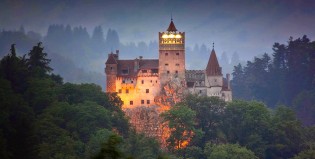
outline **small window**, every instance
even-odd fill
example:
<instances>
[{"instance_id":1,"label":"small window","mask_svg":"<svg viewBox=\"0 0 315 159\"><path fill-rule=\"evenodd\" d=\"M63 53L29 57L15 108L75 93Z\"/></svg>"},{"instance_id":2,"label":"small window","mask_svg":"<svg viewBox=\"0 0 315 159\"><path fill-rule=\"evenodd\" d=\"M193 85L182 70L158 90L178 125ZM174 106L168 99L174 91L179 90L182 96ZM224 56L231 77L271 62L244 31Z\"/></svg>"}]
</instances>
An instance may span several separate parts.
<instances>
[{"instance_id":1,"label":"small window","mask_svg":"<svg viewBox=\"0 0 315 159\"><path fill-rule=\"evenodd\" d=\"M142 73L147 73L147 70L142 70Z\"/></svg>"},{"instance_id":2,"label":"small window","mask_svg":"<svg viewBox=\"0 0 315 159\"><path fill-rule=\"evenodd\" d=\"M113 70L113 67L110 67L110 70Z\"/></svg>"},{"instance_id":3,"label":"small window","mask_svg":"<svg viewBox=\"0 0 315 159\"><path fill-rule=\"evenodd\" d=\"M146 89L146 93L149 93L149 89Z\"/></svg>"},{"instance_id":4,"label":"small window","mask_svg":"<svg viewBox=\"0 0 315 159\"><path fill-rule=\"evenodd\" d=\"M176 69L175 73L178 74L178 71Z\"/></svg>"},{"instance_id":5,"label":"small window","mask_svg":"<svg viewBox=\"0 0 315 159\"><path fill-rule=\"evenodd\" d=\"M126 89L126 93L129 93L129 89Z\"/></svg>"},{"instance_id":6,"label":"small window","mask_svg":"<svg viewBox=\"0 0 315 159\"><path fill-rule=\"evenodd\" d=\"M167 74L171 73L169 72L171 71L167 71Z\"/></svg>"},{"instance_id":7,"label":"small window","mask_svg":"<svg viewBox=\"0 0 315 159\"><path fill-rule=\"evenodd\" d=\"M200 95L202 92L202 90L199 90Z\"/></svg>"},{"instance_id":8,"label":"small window","mask_svg":"<svg viewBox=\"0 0 315 159\"><path fill-rule=\"evenodd\" d=\"M133 101L130 101L130 105L133 105Z\"/></svg>"},{"instance_id":9,"label":"small window","mask_svg":"<svg viewBox=\"0 0 315 159\"><path fill-rule=\"evenodd\" d=\"M123 80L122 83L125 83L125 80Z\"/></svg>"},{"instance_id":10,"label":"small window","mask_svg":"<svg viewBox=\"0 0 315 159\"><path fill-rule=\"evenodd\" d=\"M152 71L151 69L152 73L158 73L158 69L152 69Z\"/></svg>"},{"instance_id":11,"label":"small window","mask_svg":"<svg viewBox=\"0 0 315 159\"><path fill-rule=\"evenodd\" d=\"M133 83L133 81L130 82Z\"/></svg>"},{"instance_id":12,"label":"small window","mask_svg":"<svg viewBox=\"0 0 315 159\"><path fill-rule=\"evenodd\" d=\"M144 84L144 80L143 81L142 79L141 84Z\"/></svg>"},{"instance_id":13,"label":"small window","mask_svg":"<svg viewBox=\"0 0 315 159\"><path fill-rule=\"evenodd\" d=\"M147 100L147 104L150 104L150 100Z\"/></svg>"},{"instance_id":14,"label":"small window","mask_svg":"<svg viewBox=\"0 0 315 159\"><path fill-rule=\"evenodd\" d=\"M150 82L152 83L152 79Z\"/></svg>"},{"instance_id":15,"label":"small window","mask_svg":"<svg viewBox=\"0 0 315 159\"><path fill-rule=\"evenodd\" d=\"M127 69L123 69L125 70L122 70L122 74L128 74L128 70Z\"/></svg>"},{"instance_id":16,"label":"small window","mask_svg":"<svg viewBox=\"0 0 315 159\"><path fill-rule=\"evenodd\" d=\"M144 104L144 100L141 100L141 104Z\"/></svg>"},{"instance_id":17,"label":"small window","mask_svg":"<svg viewBox=\"0 0 315 159\"><path fill-rule=\"evenodd\" d=\"M168 53L165 53L165 56L168 56Z\"/></svg>"},{"instance_id":18,"label":"small window","mask_svg":"<svg viewBox=\"0 0 315 159\"><path fill-rule=\"evenodd\" d=\"M179 55L179 53L176 53L176 55Z\"/></svg>"},{"instance_id":19,"label":"small window","mask_svg":"<svg viewBox=\"0 0 315 159\"><path fill-rule=\"evenodd\" d=\"M217 79L214 79L215 82L217 82Z\"/></svg>"},{"instance_id":20,"label":"small window","mask_svg":"<svg viewBox=\"0 0 315 159\"><path fill-rule=\"evenodd\" d=\"M176 66L179 66L181 64L176 64Z\"/></svg>"},{"instance_id":21,"label":"small window","mask_svg":"<svg viewBox=\"0 0 315 159\"><path fill-rule=\"evenodd\" d=\"M156 82L157 84L157 79Z\"/></svg>"},{"instance_id":22,"label":"small window","mask_svg":"<svg viewBox=\"0 0 315 159\"><path fill-rule=\"evenodd\" d=\"M123 90L119 89L118 93L122 93L122 91Z\"/></svg>"},{"instance_id":23,"label":"small window","mask_svg":"<svg viewBox=\"0 0 315 159\"><path fill-rule=\"evenodd\" d=\"M165 66L168 66L168 63L166 63Z\"/></svg>"}]
</instances>

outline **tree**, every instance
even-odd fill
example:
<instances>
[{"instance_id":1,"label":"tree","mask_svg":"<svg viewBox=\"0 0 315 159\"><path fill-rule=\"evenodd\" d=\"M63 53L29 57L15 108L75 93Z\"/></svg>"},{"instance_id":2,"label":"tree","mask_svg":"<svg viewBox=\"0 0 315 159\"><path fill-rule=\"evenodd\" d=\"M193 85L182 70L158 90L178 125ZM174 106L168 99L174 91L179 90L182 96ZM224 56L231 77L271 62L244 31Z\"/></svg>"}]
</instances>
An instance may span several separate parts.
<instances>
[{"instance_id":1,"label":"tree","mask_svg":"<svg viewBox=\"0 0 315 159\"><path fill-rule=\"evenodd\" d=\"M226 134L228 143L234 143L232 144L238 143L242 146L246 147L255 153L258 157L263 158L268 145L268 140L270 132L270 124L269 126L271 115L269 111L266 106L262 103L256 102L252 102L240 101L234 100L233 102L229 103L226 109L224 116L222 127L223 132Z\"/></svg>"},{"instance_id":2,"label":"tree","mask_svg":"<svg viewBox=\"0 0 315 159\"><path fill-rule=\"evenodd\" d=\"M225 141L225 137L221 135L219 128L222 123L222 117L225 111L226 103L222 100L217 97L198 96L192 95L188 95L185 99L185 104L196 113L195 121L196 123L195 125L196 133L192 143L201 147L204 147L205 143L205 142L209 141L216 142L223 142Z\"/></svg>"},{"instance_id":3,"label":"tree","mask_svg":"<svg viewBox=\"0 0 315 159\"><path fill-rule=\"evenodd\" d=\"M43 50L44 48L41 47L42 42L39 42L36 47L35 45L32 50L28 53L29 57L29 59L27 59L28 68L33 75L37 75L37 76L41 77L48 73L49 73L53 70L49 65L49 64L51 60L46 58L47 54L48 53L44 53Z\"/></svg>"},{"instance_id":4,"label":"tree","mask_svg":"<svg viewBox=\"0 0 315 159\"><path fill-rule=\"evenodd\" d=\"M123 157L123 153L121 151L118 146L120 145L122 141L121 137L120 137L116 135L111 135L108 139L107 141L102 144L100 152L92 159L118 159Z\"/></svg>"},{"instance_id":5,"label":"tree","mask_svg":"<svg viewBox=\"0 0 315 159\"><path fill-rule=\"evenodd\" d=\"M196 113L183 103L178 103L170 109L170 110L163 113L160 115L164 118L164 122L168 122L169 127L171 132L171 134L168 140L170 149L173 150L185 148L189 143L194 134L195 129L194 128L194 119L196 115Z\"/></svg>"},{"instance_id":6,"label":"tree","mask_svg":"<svg viewBox=\"0 0 315 159\"><path fill-rule=\"evenodd\" d=\"M297 120L293 111L287 107L283 106L278 106L280 107L277 107L271 120L272 125L271 126L271 134L272 134L267 141L271 142L270 143L266 152L266 158L290 158L302 150L303 143L302 128L301 123Z\"/></svg>"},{"instance_id":7,"label":"tree","mask_svg":"<svg viewBox=\"0 0 315 159\"><path fill-rule=\"evenodd\" d=\"M258 157L251 151L237 144L226 144L216 145L212 145L209 143L208 142L204 150L207 157L207 159L258 159Z\"/></svg>"}]
</instances>

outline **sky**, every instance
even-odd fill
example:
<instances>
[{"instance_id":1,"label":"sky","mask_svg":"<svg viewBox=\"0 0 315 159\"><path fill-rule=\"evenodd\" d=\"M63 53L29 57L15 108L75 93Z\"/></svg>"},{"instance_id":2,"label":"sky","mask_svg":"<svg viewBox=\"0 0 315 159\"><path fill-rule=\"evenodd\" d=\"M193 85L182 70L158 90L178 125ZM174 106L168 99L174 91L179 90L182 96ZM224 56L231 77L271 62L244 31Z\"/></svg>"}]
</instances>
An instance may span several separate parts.
<instances>
[{"instance_id":1,"label":"sky","mask_svg":"<svg viewBox=\"0 0 315 159\"><path fill-rule=\"evenodd\" d=\"M225 52L229 55L237 51L241 58L246 60L256 55L264 53L272 53L272 46L275 42L286 43L291 35L294 39L307 35L311 40L315 39L315 0L202 0L112 0L114 1L105 0L0 0L0 28L5 30L16 29L23 25L26 31L31 30L46 34L48 26L52 24L69 24L72 26L85 26L91 33L96 25L101 25L105 31L110 28L117 30L122 43L145 41L145 42L158 41L158 33L166 30L170 22L171 14L178 30L186 32L186 46L192 47L196 44L206 44L208 48L212 48L212 42L215 42L215 48L217 52Z\"/></svg>"}]
</instances>

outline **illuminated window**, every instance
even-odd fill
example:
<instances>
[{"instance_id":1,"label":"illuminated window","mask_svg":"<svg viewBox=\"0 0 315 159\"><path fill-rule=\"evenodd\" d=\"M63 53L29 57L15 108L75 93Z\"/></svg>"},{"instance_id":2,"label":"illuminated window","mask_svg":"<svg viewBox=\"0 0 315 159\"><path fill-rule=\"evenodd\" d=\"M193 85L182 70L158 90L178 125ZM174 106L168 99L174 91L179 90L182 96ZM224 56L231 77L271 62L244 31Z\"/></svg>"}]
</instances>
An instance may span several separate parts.
<instances>
[{"instance_id":1,"label":"illuminated window","mask_svg":"<svg viewBox=\"0 0 315 159\"><path fill-rule=\"evenodd\" d=\"M129 89L126 89L126 93L129 93Z\"/></svg>"},{"instance_id":2,"label":"illuminated window","mask_svg":"<svg viewBox=\"0 0 315 159\"><path fill-rule=\"evenodd\" d=\"M149 93L149 89L146 89L146 93Z\"/></svg>"},{"instance_id":3,"label":"illuminated window","mask_svg":"<svg viewBox=\"0 0 315 159\"><path fill-rule=\"evenodd\" d=\"M147 104L150 104L150 100L147 100Z\"/></svg>"},{"instance_id":4,"label":"illuminated window","mask_svg":"<svg viewBox=\"0 0 315 159\"><path fill-rule=\"evenodd\" d=\"M122 93L122 91L123 90L119 89L118 93Z\"/></svg>"},{"instance_id":5,"label":"illuminated window","mask_svg":"<svg viewBox=\"0 0 315 159\"><path fill-rule=\"evenodd\" d=\"M130 105L133 105L133 101L130 101Z\"/></svg>"},{"instance_id":6,"label":"illuminated window","mask_svg":"<svg viewBox=\"0 0 315 159\"><path fill-rule=\"evenodd\" d=\"M141 83L144 84L144 80L142 80Z\"/></svg>"},{"instance_id":7,"label":"illuminated window","mask_svg":"<svg viewBox=\"0 0 315 159\"><path fill-rule=\"evenodd\" d=\"M168 63L166 63L165 66L168 66Z\"/></svg>"},{"instance_id":8,"label":"illuminated window","mask_svg":"<svg viewBox=\"0 0 315 159\"><path fill-rule=\"evenodd\" d=\"M141 104L144 104L144 100L141 100Z\"/></svg>"}]
</instances>

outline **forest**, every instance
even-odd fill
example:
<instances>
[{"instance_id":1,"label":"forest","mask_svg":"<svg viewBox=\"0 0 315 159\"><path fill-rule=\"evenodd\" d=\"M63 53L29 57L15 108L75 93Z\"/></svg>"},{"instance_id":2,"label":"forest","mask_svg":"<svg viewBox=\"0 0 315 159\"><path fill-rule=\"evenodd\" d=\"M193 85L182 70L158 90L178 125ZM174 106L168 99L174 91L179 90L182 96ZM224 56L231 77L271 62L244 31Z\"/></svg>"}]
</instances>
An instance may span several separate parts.
<instances>
[{"instance_id":1,"label":"forest","mask_svg":"<svg viewBox=\"0 0 315 159\"><path fill-rule=\"evenodd\" d=\"M116 94L107 94L102 91L101 87L95 84L80 84L64 83L61 76L50 73L54 70L49 66L50 60L47 56L40 42L31 49L29 53L22 56L17 56L14 43L11 46L10 53L2 58L0 62L0 107L1 111L0 120L0 158L4 159L11 158L28 158L32 159L39 158L66 159L77 158L154 158L163 157L163 153L160 149L158 142L154 139L146 137L142 134L138 134L128 125L128 120L121 109L122 102Z\"/></svg>"},{"instance_id":2,"label":"forest","mask_svg":"<svg viewBox=\"0 0 315 159\"><path fill-rule=\"evenodd\" d=\"M65 82L79 83L87 82L101 85L104 91L105 85L104 64L107 58L108 53L113 52L119 49L121 59L134 59L142 56L147 59L158 58L158 45L157 41L143 42L132 42L124 43L120 41L119 33L114 29L103 30L101 26L96 26L90 34L84 26L73 26L69 25L53 24L48 27L46 34L41 34L35 31L27 30L22 26L17 30L6 30L2 29L0 32L0 58L7 54L11 44L17 44L17 55L21 56L25 53L28 52L30 47L40 41L44 43L45 49L48 53L48 58L52 60L50 64L54 68L54 72L62 76ZM186 50L187 68L192 69L205 69L207 60L203 60L210 55L209 45L201 44L194 44L194 47L186 46ZM232 72L233 66L241 62L238 53L234 52L230 61L226 53L223 53L220 59L220 63L223 68L224 73ZM154 39L158 39L158 33L154 38Z\"/></svg>"},{"instance_id":3,"label":"forest","mask_svg":"<svg viewBox=\"0 0 315 159\"><path fill-rule=\"evenodd\" d=\"M234 67L232 85L234 102L227 103L215 97L202 97L189 95L181 102L162 114L165 124L169 125L171 132L168 142L167 152L163 149L157 140L135 132L128 122L127 118L121 108L122 102L116 94L104 93L98 84L77 82L78 84L66 82L62 76L57 74L54 70L59 64L52 65L56 59L51 58L49 49L44 48L46 42L53 48L63 44L54 44L48 41L54 37L38 38L41 36L33 32L24 33L23 29L15 32L5 31L1 32L1 48L9 48L0 53L5 55L0 59L0 158L49 158L53 159L70 158L126 158L133 159L180 158L201 159L242 158L257 158L264 159L275 158L284 159L291 158L296 159L315 158L315 115L315 43L306 36L297 39L289 38L288 43L284 44L274 43L272 55L264 54L244 64L239 64ZM10 37L12 33L24 42L17 42L17 45L4 40ZM84 28L70 28L71 32L84 32ZM70 74L72 70L66 69L67 65L61 65ZM77 58L81 56L77 50L70 53L77 53ZM52 26L50 33L56 28L61 26ZM108 35L116 34L112 29ZM45 39L43 44L37 39ZM64 43L72 39L64 39ZM50 36L59 34L51 33ZM72 68L78 69L76 65Z\"/></svg>"}]
</instances>

